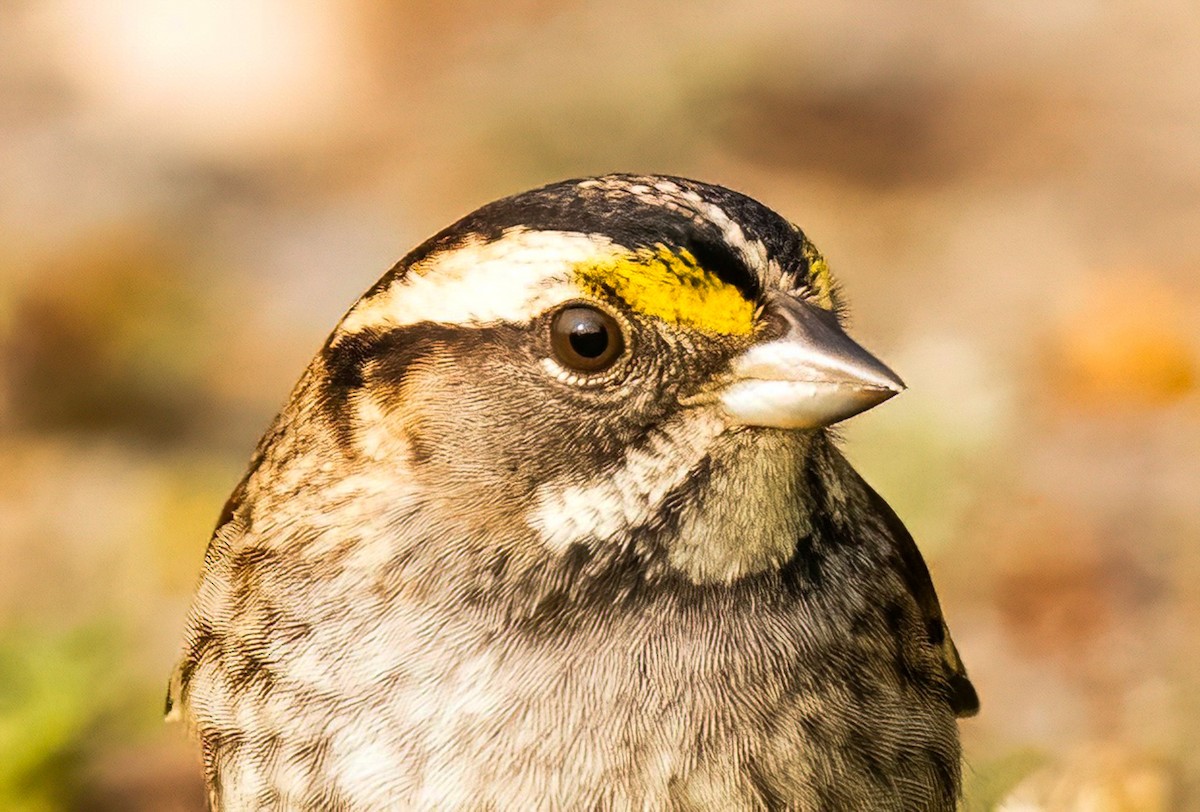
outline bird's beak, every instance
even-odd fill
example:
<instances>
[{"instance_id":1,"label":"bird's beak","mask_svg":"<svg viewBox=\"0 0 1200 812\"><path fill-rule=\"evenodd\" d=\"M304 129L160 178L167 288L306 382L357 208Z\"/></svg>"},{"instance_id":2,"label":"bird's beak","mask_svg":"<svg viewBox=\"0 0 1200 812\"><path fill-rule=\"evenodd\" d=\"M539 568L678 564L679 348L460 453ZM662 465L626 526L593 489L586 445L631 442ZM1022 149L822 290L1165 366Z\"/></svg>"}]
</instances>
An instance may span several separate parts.
<instances>
[{"instance_id":1,"label":"bird's beak","mask_svg":"<svg viewBox=\"0 0 1200 812\"><path fill-rule=\"evenodd\" d=\"M721 392L721 402L729 417L740 425L788 429L809 429L827 426L871 408L901 392L906 386L894 372L854 341L840 328L833 313L790 296L777 294L768 302L766 317L778 323L783 333L754 345L732 361L733 380Z\"/></svg>"}]
</instances>

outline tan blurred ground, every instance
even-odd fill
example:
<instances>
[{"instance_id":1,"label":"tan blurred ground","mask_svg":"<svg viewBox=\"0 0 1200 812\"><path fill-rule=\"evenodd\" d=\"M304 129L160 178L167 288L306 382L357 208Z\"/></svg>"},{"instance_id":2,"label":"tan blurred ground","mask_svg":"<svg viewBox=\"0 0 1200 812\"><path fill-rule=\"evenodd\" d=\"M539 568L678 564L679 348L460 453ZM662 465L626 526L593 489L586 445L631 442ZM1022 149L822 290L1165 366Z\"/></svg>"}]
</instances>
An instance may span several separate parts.
<instances>
[{"instance_id":1,"label":"tan blurred ground","mask_svg":"<svg viewBox=\"0 0 1200 812\"><path fill-rule=\"evenodd\" d=\"M191 751L158 714L186 603L213 520L259 434L340 312L412 244L481 202L553 179L612 170L674 172L726 184L758 197L802 225L827 253L854 306L855 334L907 378L908 394L847 427L848 452L905 517L930 559L950 621L985 703L981 717L965 722L969 808L1050 809L1200 809L1200 68L1200 9L1193 1L1125 2L685 2L503 0L382 4L363 0L128 0L122 3L13 0L0 6L0 809L198 810L202 802Z\"/></svg>"}]
</instances>

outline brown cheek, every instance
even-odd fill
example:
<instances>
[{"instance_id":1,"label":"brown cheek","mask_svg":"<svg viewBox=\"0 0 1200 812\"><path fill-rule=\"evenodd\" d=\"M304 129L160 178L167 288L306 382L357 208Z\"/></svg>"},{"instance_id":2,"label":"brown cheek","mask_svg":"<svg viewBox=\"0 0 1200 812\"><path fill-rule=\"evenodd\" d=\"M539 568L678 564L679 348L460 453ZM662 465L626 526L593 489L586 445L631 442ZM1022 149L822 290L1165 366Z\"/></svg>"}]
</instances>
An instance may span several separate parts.
<instances>
[{"instance_id":1,"label":"brown cheek","mask_svg":"<svg viewBox=\"0 0 1200 812\"><path fill-rule=\"evenodd\" d=\"M520 440L511 421L498 411L494 397L477 380L463 376L462 366L445 364L423 365L411 369L398 393L403 403L402 428L414 465L413 474L429 492L454 505L480 510L495 520L497 513L525 502L534 485L520 475L512 458L514 446L520 448Z\"/></svg>"}]
</instances>

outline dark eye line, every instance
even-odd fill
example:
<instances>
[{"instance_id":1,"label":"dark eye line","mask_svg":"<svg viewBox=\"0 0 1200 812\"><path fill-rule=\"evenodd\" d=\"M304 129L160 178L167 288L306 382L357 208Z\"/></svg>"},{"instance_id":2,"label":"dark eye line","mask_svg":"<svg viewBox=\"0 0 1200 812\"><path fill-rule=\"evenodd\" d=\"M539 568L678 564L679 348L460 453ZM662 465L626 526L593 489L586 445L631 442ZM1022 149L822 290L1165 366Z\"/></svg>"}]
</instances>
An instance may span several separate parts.
<instances>
[{"instance_id":1,"label":"dark eye line","mask_svg":"<svg viewBox=\"0 0 1200 812\"><path fill-rule=\"evenodd\" d=\"M742 258L726 242L710 239L696 238L688 241L687 248L696 259L698 265L713 274L721 281L734 287L750 302L758 301L762 297L763 291L759 277L749 269Z\"/></svg>"}]
</instances>

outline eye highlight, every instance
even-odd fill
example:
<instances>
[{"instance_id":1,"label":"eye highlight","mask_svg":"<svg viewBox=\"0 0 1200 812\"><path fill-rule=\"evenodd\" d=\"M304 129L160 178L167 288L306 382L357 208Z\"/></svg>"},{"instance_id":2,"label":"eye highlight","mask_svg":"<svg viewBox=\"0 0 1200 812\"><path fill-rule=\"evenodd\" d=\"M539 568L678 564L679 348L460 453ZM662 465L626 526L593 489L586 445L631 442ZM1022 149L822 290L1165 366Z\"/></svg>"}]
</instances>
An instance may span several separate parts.
<instances>
[{"instance_id":1,"label":"eye highlight","mask_svg":"<svg viewBox=\"0 0 1200 812\"><path fill-rule=\"evenodd\" d=\"M565 307L554 315L550 323L551 346L558 361L566 367L580 372L593 373L605 370L619 358L625 347L620 325L611 315L595 307L583 304L576 304Z\"/></svg>"}]
</instances>

